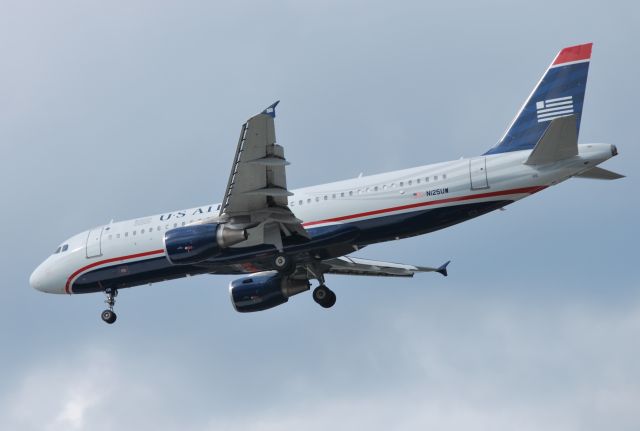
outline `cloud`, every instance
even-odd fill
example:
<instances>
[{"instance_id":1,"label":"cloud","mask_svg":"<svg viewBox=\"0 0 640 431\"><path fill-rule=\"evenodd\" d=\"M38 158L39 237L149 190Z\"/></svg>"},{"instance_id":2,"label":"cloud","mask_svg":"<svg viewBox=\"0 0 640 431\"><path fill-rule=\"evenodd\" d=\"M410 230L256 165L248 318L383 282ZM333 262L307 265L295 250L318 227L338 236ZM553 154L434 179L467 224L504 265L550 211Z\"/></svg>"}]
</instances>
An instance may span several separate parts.
<instances>
[{"instance_id":1,"label":"cloud","mask_svg":"<svg viewBox=\"0 0 640 431\"><path fill-rule=\"evenodd\" d=\"M624 306L604 307L594 302L573 302L567 298L559 303L536 304L526 300L491 297L443 310L437 298L432 305L417 303L402 314L383 308L373 309L365 321L371 331L357 339L341 338L329 343L308 366L283 361L297 348L292 345L275 355L285 365L258 362L254 370L273 371L272 377L257 379L244 363L235 367L223 353L217 362L201 348L182 358L185 364L176 364L159 349L142 352L89 344L68 355L42 359L26 368L0 410L0 428L20 430L137 430L141 427L162 430L253 430L396 429L483 430L561 430L632 429L639 423L640 371L635 360L640 354L640 349L634 341L640 332L640 302L637 298ZM244 388L245 398L237 388Z\"/></svg>"}]
</instances>

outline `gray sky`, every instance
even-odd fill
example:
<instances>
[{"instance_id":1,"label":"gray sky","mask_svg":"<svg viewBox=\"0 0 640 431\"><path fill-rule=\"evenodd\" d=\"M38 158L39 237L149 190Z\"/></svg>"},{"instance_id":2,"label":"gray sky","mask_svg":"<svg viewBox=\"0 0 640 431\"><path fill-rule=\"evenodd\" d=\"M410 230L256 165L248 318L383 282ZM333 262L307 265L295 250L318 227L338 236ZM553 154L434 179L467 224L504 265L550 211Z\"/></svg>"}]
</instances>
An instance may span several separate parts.
<instances>
[{"instance_id":1,"label":"gray sky","mask_svg":"<svg viewBox=\"0 0 640 431\"><path fill-rule=\"evenodd\" d=\"M637 272L638 202L636 113L640 8L632 2L446 2L331 1L319 2L0 1L0 188L3 201L0 258L4 280L0 338L3 348L0 371L0 430L215 430L436 429L443 430L636 430L640 424L640 346L640 278ZM326 312L303 294L281 307L252 315L235 314L228 300L228 276L200 277L123 291L117 299L118 323L110 328L99 319L103 295L53 296L34 291L26 283L31 270L68 236L101 223L221 200L241 122L279 98L277 136L292 164L287 172L290 186L297 187L479 154L494 144L559 48L589 41L595 42L580 141L616 143L621 154L604 166L630 176L615 183L573 179L498 212L431 235L369 247L358 256L433 265L452 259L449 278L426 274L409 280L332 277L327 282L338 294L338 305Z\"/></svg>"}]
</instances>

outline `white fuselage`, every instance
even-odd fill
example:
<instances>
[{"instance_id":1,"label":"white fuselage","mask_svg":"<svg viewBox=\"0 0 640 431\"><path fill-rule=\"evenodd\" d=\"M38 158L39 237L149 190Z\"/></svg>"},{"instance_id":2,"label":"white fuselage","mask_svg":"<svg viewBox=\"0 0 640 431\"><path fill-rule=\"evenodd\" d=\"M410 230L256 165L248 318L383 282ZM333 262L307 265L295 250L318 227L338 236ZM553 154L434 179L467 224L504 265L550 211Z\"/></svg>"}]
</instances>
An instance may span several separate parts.
<instances>
[{"instance_id":1,"label":"white fuselage","mask_svg":"<svg viewBox=\"0 0 640 431\"><path fill-rule=\"evenodd\" d=\"M516 201L549 186L556 184L593 167L613 156L612 146L607 144L580 144L578 156L543 166L532 166L523 164L532 150L517 151L452 161L357 178L294 190L288 205L296 217L304 221L305 229L310 230L338 224L352 223L427 209L498 200ZM214 204L112 223L76 234L62 243L60 251L48 257L31 275L30 282L35 289L51 293L73 293L73 281L87 271L117 262L133 262L153 256L157 258L164 254L163 234L169 229L190 224L211 222L217 219L220 205ZM251 244L251 234L247 241L233 247L243 247Z\"/></svg>"}]
</instances>

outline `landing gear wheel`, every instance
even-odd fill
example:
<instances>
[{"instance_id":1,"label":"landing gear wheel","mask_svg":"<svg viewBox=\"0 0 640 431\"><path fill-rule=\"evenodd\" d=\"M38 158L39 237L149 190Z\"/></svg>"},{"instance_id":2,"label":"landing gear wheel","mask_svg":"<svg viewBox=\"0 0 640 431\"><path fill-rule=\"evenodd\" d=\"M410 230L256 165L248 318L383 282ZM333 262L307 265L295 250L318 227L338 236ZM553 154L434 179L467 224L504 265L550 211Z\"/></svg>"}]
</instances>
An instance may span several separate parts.
<instances>
[{"instance_id":1,"label":"landing gear wheel","mask_svg":"<svg viewBox=\"0 0 640 431\"><path fill-rule=\"evenodd\" d=\"M116 320L117 316L115 312L111 310L105 310L101 313L101 317L103 321L109 324L113 324Z\"/></svg>"},{"instance_id":2,"label":"landing gear wheel","mask_svg":"<svg viewBox=\"0 0 640 431\"><path fill-rule=\"evenodd\" d=\"M105 310L101 313L101 317L103 321L109 324L113 324L116 321L117 317L116 313L113 310L115 303L115 298L119 292L115 289L107 288L105 291L106 298L105 302L109 308Z\"/></svg>"},{"instance_id":3,"label":"landing gear wheel","mask_svg":"<svg viewBox=\"0 0 640 431\"><path fill-rule=\"evenodd\" d=\"M273 260L273 265L275 269L284 274L288 275L294 272L295 268L295 264L291 258L283 254L278 254Z\"/></svg>"},{"instance_id":4,"label":"landing gear wheel","mask_svg":"<svg viewBox=\"0 0 640 431\"><path fill-rule=\"evenodd\" d=\"M313 297L314 301L324 308L330 308L335 305L337 297L334 292L330 290L326 285L320 285L314 289L313 293Z\"/></svg>"}]
</instances>

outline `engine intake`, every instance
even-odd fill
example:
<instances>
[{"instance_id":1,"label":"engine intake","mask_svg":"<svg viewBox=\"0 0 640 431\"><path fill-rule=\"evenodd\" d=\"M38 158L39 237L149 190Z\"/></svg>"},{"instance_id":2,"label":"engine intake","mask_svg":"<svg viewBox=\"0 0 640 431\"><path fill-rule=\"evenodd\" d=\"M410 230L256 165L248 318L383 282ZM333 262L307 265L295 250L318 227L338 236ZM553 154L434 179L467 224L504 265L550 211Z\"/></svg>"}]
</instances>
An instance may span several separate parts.
<instances>
[{"instance_id":1,"label":"engine intake","mask_svg":"<svg viewBox=\"0 0 640 431\"><path fill-rule=\"evenodd\" d=\"M307 279L294 279L280 275L279 273L272 271L254 274L252 276L232 281L229 287L230 291L231 300L235 310L242 313L249 312L261 311L275 307L284 303L288 302L288 298L299 293L309 290L310 284Z\"/></svg>"},{"instance_id":2,"label":"engine intake","mask_svg":"<svg viewBox=\"0 0 640 431\"><path fill-rule=\"evenodd\" d=\"M173 264L195 264L206 260L221 253L223 249L243 241L247 239L247 233L246 229L234 229L222 224L212 223L180 227L169 230L164 234L164 244L167 258Z\"/></svg>"}]
</instances>

